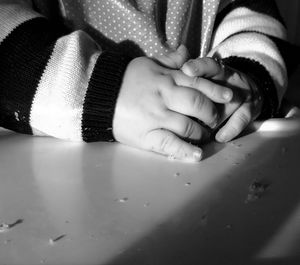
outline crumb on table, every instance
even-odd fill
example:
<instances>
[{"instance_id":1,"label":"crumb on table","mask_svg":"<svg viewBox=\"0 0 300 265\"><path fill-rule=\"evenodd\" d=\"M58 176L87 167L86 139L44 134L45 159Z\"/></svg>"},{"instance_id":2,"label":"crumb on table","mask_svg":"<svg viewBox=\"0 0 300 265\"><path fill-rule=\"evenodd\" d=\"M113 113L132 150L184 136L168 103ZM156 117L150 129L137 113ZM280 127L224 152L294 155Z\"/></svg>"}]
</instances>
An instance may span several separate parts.
<instances>
[{"instance_id":1,"label":"crumb on table","mask_svg":"<svg viewBox=\"0 0 300 265\"><path fill-rule=\"evenodd\" d=\"M267 183L263 183L262 181L254 180L250 185L248 189L249 191L249 192L245 201L246 203L248 202L252 202L258 200L265 192L269 187L271 185Z\"/></svg>"}]
</instances>

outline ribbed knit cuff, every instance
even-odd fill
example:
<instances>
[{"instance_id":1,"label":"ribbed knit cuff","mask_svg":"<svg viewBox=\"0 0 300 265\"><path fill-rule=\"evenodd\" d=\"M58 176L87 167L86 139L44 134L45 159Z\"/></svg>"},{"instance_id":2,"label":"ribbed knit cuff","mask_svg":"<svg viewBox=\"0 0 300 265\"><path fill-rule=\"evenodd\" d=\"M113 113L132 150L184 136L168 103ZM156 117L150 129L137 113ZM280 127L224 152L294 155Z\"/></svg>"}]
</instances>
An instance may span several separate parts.
<instances>
[{"instance_id":1,"label":"ribbed knit cuff","mask_svg":"<svg viewBox=\"0 0 300 265\"><path fill-rule=\"evenodd\" d=\"M223 63L246 74L248 76L255 82L257 88L260 92L263 98L263 105L261 113L257 119L266 119L274 117L278 111L279 103L277 92L276 88L272 79L269 73L263 65L256 61L248 58L233 56L222 59Z\"/></svg>"},{"instance_id":2,"label":"ribbed knit cuff","mask_svg":"<svg viewBox=\"0 0 300 265\"><path fill-rule=\"evenodd\" d=\"M53 51L56 41L62 34L60 28L53 27L46 18L41 17L37 17L24 22L16 26L3 40L0 44L0 103L1 123L5 128L16 131L21 133L32 134L32 130L30 124L30 115L32 103L41 78Z\"/></svg>"},{"instance_id":3,"label":"ribbed knit cuff","mask_svg":"<svg viewBox=\"0 0 300 265\"><path fill-rule=\"evenodd\" d=\"M122 82L125 71L128 64L132 58L129 57L117 51L104 51L99 57L90 80L83 108L82 125L82 137L85 142L102 141L114 141L112 130L112 124L116 102Z\"/></svg>"}]
</instances>

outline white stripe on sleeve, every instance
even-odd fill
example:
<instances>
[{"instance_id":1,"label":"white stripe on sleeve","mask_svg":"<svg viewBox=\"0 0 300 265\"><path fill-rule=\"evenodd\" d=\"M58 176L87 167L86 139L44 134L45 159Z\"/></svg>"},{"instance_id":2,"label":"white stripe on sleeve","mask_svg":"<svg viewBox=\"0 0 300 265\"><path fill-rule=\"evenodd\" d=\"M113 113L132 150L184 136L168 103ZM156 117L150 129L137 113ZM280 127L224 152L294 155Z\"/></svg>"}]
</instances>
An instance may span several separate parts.
<instances>
[{"instance_id":1,"label":"white stripe on sleeve","mask_svg":"<svg viewBox=\"0 0 300 265\"><path fill-rule=\"evenodd\" d=\"M253 31L258 32L282 39L287 39L286 29L279 21L272 17L262 13L256 12L244 7L235 9L226 16L217 29L213 37L212 47L216 46L228 37L236 33L247 31Z\"/></svg>"},{"instance_id":2,"label":"white stripe on sleeve","mask_svg":"<svg viewBox=\"0 0 300 265\"><path fill-rule=\"evenodd\" d=\"M37 132L44 134L53 136L58 138L76 141L82 141L81 126L81 122L85 97L87 91L89 80L100 52L99 47L87 34L82 31L76 31L71 34L61 38L57 41L50 59L41 78L31 107L30 124L34 133Z\"/></svg>"},{"instance_id":3,"label":"white stripe on sleeve","mask_svg":"<svg viewBox=\"0 0 300 265\"><path fill-rule=\"evenodd\" d=\"M208 56L212 56L214 53L218 53L222 58L233 56L248 58L256 61L262 64L270 74L274 82L277 89L279 102L281 101L287 85L287 76L285 64L275 44L267 37L261 34L257 33L249 32L251 33L241 33L233 36L227 39L215 48L211 50Z\"/></svg>"},{"instance_id":4,"label":"white stripe on sleeve","mask_svg":"<svg viewBox=\"0 0 300 265\"><path fill-rule=\"evenodd\" d=\"M41 17L41 15L33 11L28 3L27 2L29 1L19 0L11 0L7 1L0 0L0 23L1 27L0 34L0 43L19 25L30 19L38 17Z\"/></svg>"}]
</instances>

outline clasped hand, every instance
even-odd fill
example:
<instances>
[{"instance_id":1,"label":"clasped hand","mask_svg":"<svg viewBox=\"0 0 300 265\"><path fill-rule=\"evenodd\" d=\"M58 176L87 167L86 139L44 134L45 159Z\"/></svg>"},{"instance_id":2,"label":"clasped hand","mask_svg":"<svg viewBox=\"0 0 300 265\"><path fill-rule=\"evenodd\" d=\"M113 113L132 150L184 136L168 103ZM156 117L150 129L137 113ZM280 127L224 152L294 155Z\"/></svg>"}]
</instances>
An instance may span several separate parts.
<instances>
[{"instance_id":1,"label":"clasped hand","mask_svg":"<svg viewBox=\"0 0 300 265\"><path fill-rule=\"evenodd\" d=\"M228 75L227 70L211 58L203 58L187 61L188 54L185 48L181 46L177 51L171 54L157 58L157 61L146 57L139 57L130 62L125 73L116 106L113 123L113 131L115 139L119 142L145 150L150 150L179 160L195 162L200 161L203 155L199 144L207 140L212 130L217 130L216 139L222 142L228 141L237 136L260 112L260 101L253 98L251 81L244 75L234 70ZM220 126L227 118L225 125ZM244 93L248 96L238 96Z\"/></svg>"}]
</instances>

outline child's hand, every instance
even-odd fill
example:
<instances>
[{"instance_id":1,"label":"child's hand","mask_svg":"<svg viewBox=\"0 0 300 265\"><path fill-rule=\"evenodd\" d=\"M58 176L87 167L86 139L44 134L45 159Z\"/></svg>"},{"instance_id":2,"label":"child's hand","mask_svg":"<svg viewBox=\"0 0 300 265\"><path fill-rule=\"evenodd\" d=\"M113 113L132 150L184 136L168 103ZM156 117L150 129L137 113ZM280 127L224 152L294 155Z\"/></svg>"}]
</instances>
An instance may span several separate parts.
<instances>
[{"instance_id":1,"label":"child's hand","mask_svg":"<svg viewBox=\"0 0 300 265\"><path fill-rule=\"evenodd\" d=\"M262 97L260 94L253 81L246 75L229 67L226 67L212 58L207 57L205 58L200 58L188 61L183 65L182 70L185 74L193 77L197 77L200 79L205 78L211 80L228 87L231 88L234 93L233 97L230 103L220 106L221 112L220 119L218 123L219 125L226 119L230 117L223 127L219 128L215 139L220 142L226 142L231 140L240 134L244 128L260 114L262 106Z\"/></svg>"},{"instance_id":2,"label":"child's hand","mask_svg":"<svg viewBox=\"0 0 300 265\"><path fill-rule=\"evenodd\" d=\"M182 160L191 161L198 161L202 158L202 153L201 149L187 142L199 142L205 140L207 132L199 123L192 118L198 119L212 127L216 125L218 119L216 106L212 101L223 103L228 102L228 98L223 97L224 88L206 80L202 82L194 82L195 79L187 76L180 70L174 70L160 66L152 60L146 57L141 57L135 59L129 64L125 73L116 106L113 123L113 132L116 140L122 143L144 149L153 151Z\"/></svg>"}]
</instances>

